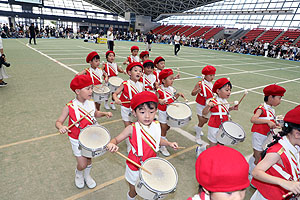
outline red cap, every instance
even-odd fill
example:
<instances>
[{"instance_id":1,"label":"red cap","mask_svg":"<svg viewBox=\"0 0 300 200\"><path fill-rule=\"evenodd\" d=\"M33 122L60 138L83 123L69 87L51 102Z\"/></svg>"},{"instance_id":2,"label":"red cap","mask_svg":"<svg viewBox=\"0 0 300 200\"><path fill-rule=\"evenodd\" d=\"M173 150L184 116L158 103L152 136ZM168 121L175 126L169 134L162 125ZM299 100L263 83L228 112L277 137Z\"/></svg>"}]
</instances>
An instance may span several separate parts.
<instances>
[{"instance_id":1,"label":"red cap","mask_svg":"<svg viewBox=\"0 0 300 200\"><path fill-rule=\"evenodd\" d=\"M139 47L137 46L132 46L131 49L131 51L135 50L139 50Z\"/></svg>"},{"instance_id":2,"label":"red cap","mask_svg":"<svg viewBox=\"0 0 300 200\"><path fill-rule=\"evenodd\" d=\"M143 66L144 66L148 63L152 63L154 67L154 64L152 60L146 60L143 62Z\"/></svg>"},{"instance_id":3,"label":"red cap","mask_svg":"<svg viewBox=\"0 0 300 200\"><path fill-rule=\"evenodd\" d=\"M300 125L300 105L298 105L298 106L286 113L286 114L283 120L286 122L288 122Z\"/></svg>"},{"instance_id":4,"label":"red cap","mask_svg":"<svg viewBox=\"0 0 300 200\"><path fill-rule=\"evenodd\" d=\"M159 79L161 83L162 81L162 79L164 79L171 75L173 75L173 70L171 69L163 69L159 74Z\"/></svg>"},{"instance_id":5,"label":"red cap","mask_svg":"<svg viewBox=\"0 0 300 200\"><path fill-rule=\"evenodd\" d=\"M91 52L90 52L86 58L86 62L89 63L94 57L98 55L99 56L97 52L95 51Z\"/></svg>"},{"instance_id":6,"label":"red cap","mask_svg":"<svg viewBox=\"0 0 300 200\"><path fill-rule=\"evenodd\" d=\"M216 68L210 65L205 66L202 70L202 74L205 75L210 75L215 74L216 70Z\"/></svg>"},{"instance_id":7,"label":"red cap","mask_svg":"<svg viewBox=\"0 0 300 200\"><path fill-rule=\"evenodd\" d=\"M215 93L216 93L217 89L219 89L227 83L230 82L227 78L221 78L219 79L214 83L212 91Z\"/></svg>"},{"instance_id":8,"label":"red cap","mask_svg":"<svg viewBox=\"0 0 300 200\"><path fill-rule=\"evenodd\" d=\"M127 74L129 70L130 71L134 66L138 66L142 68L142 70L144 70L143 65L139 62L134 62L130 63L127 67L126 70Z\"/></svg>"},{"instance_id":9,"label":"red cap","mask_svg":"<svg viewBox=\"0 0 300 200\"><path fill-rule=\"evenodd\" d=\"M109 53L113 53L115 57L115 53L114 52L109 50L109 51L106 52L106 59L108 57Z\"/></svg>"},{"instance_id":10,"label":"red cap","mask_svg":"<svg viewBox=\"0 0 300 200\"><path fill-rule=\"evenodd\" d=\"M164 61L166 60L162 57L160 56L156 58L155 58L154 63L155 67L160 61Z\"/></svg>"},{"instance_id":11,"label":"red cap","mask_svg":"<svg viewBox=\"0 0 300 200\"><path fill-rule=\"evenodd\" d=\"M88 75L78 75L80 76L75 76L75 78L71 81L70 86L70 87L74 92L77 89L81 89L85 87L89 86L93 84L91 77Z\"/></svg>"},{"instance_id":12,"label":"red cap","mask_svg":"<svg viewBox=\"0 0 300 200\"><path fill-rule=\"evenodd\" d=\"M248 177L249 165L242 154L236 150L226 146L219 145L209 148L201 153L198 158L195 165L196 174L196 178L199 184L209 191L214 192L231 192L247 188L250 184Z\"/></svg>"},{"instance_id":13,"label":"red cap","mask_svg":"<svg viewBox=\"0 0 300 200\"><path fill-rule=\"evenodd\" d=\"M154 102L158 103L158 97L153 93L148 91L144 91L142 92L137 94L133 96L133 97L130 103L131 109L133 110L139 105L146 102Z\"/></svg>"},{"instance_id":14,"label":"red cap","mask_svg":"<svg viewBox=\"0 0 300 200\"><path fill-rule=\"evenodd\" d=\"M273 95L276 96L284 96L284 94L286 91L286 89L282 87L275 84L271 84L273 85L270 85L264 88L263 91L264 95L267 96Z\"/></svg>"},{"instance_id":15,"label":"red cap","mask_svg":"<svg viewBox=\"0 0 300 200\"><path fill-rule=\"evenodd\" d=\"M142 58L146 55L150 56L149 55L149 52L147 51L142 51L139 56L141 58Z\"/></svg>"}]
</instances>

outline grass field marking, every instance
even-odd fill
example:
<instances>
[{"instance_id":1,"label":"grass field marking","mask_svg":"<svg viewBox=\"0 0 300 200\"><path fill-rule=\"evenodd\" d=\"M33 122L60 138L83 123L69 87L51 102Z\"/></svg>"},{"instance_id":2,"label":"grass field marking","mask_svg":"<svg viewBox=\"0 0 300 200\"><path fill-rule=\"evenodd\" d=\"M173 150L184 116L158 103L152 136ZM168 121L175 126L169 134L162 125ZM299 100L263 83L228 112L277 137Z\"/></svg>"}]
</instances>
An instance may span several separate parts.
<instances>
[{"instance_id":1,"label":"grass field marking","mask_svg":"<svg viewBox=\"0 0 300 200\"><path fill-rule=\"evenodd\" d=\"M97 186L93 189L89 189L74 195L65 199L66 200L75 200L83 197L91 193L99 190L103 188L111 185L118 182L123 180L125 179L124 175L111 180L104 183L98 186ZM169 160L175 158L179 156L196 148L198 146L197 144L192 146L186 148L186 149L181 150L173 154L168 157L167 157L163 159Z\"/></svg>"},{"instance_id":2,"label":"grass field marking","mask_svg":"<svg viewBox=\"0 0 300 200\"><path fill-rule=\"evenodd\" d=\"M86 64L68 64L68 66L88 66L88 63L84 63Z\"/></svg>"},{"instance_id":3,"label":"grass field marking","mask_svg":"<svg viewBox=\"0 0 300 200\"><path fill-rule=\"evenodd\" d=\"M80 46L78 46L78 47L90 50L94 51L98 51L100 50L95 50L91 48ZM126 59L128 57L120 56L116 54L116 57L125 58ZM115 51L115 53L116 53L116 52Z\"/></svg>"},{"instance_id":4,"label":"grass field marking","mask_svg":"<svg viewBox=\"0 0 300 200\"><path fill-rule=\"evenodd\" d=\"M171 127L171 130L173 130L179 133L183 136L192 141L193 142L195 142L195 136L194 136L188 132L180 128L176 127ZM181 146L180 144L179 146Z\"/></svg>"},{"instance_id":5,"label":"grass field marking","mask_svg":"<svg viewBox=\"0 0 300 200\"><path fill-rule=\"evenodd\" d=\"M79 57L73 58L67 57L69 58L54 58L57 60L84 60L87 58L85 57Z\"/></svg>"},{"instance_id":6,"label":"grass field marking","mask_svg":"<svg viewBox=\"0 0 300 200\"><path fill-rule=\"evenodd\" d=\"M50 56L55 56L60 55L67 56L78 55L82 55L82 53L73 53L69 54L46 54Z\"/></svg>"},{"instance_id":7,"label":"grass field marking","mask_svg":"<svg viewBox=\"0 0 300 200\"><path fill-rule=\"evenodd\" d=\"M87 50L76 49L70 50L64 50L66 49L59 50L55 50L50 49L46 50L42 50L43 52L47 51L45 52L57 52L64 51L69 52L67 51L76 52L87 52ZM37 50L39 50L38 48Z\"/></svg>"}]
</instances>

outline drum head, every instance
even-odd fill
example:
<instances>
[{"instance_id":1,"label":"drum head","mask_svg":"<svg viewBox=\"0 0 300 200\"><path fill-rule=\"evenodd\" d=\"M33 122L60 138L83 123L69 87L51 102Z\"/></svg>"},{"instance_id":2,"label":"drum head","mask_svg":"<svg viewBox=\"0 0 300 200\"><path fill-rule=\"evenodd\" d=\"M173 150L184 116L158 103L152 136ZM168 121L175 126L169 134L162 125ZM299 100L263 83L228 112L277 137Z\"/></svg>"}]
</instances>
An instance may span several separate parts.
<instances>
[{"instance_id":1,"label":"drum head","mask_svg":"<svg viewBox=\"0 0 300 200\"><path fill-rule=\"evenodd\" d=\"M124 80L121 78L117 76L114 76L109 78L109 83L114 86L120 86L121 84Z\"/></svg>"},{"instance_id":2,"label":"drum head","mask_svg":"<svg viewBox=\"0 0 300 200\"><path fill-rule=\"evenodd\" d=\"M234 122L230 121L227 121L222 124L222 125L226 132L233 137L237 139L241 139L245 138L245 132L241 126Z\"/></svg>"},{"instance_id":3,"label":"drum head","mask_svg":"<svg viewBox=\"0 0 300 200\"><path fill-rule=\"evenodd\" d=\"M149 174L143 170L141 170L141 174L142 178L146 185L152 189L152 190L161 192L162 193L168 193L174 190L175 189L177 184L178 178L176 170L171 163L170 163L164 159L156 157L148 159L143 163L143 167L144 167L152 173L152 175Z\"/></svg>"},{"instance_id":4,"label":"drum head","mask_svg":"<svg viewBox=\"0 0 300 200\"><path fill-rule=\"evenodd\" d=\"M110 90L107 86L101 85L99 86L94 86L93 89L94 92L97 93L101 94L102 93L106 93L110 92Z\"/></svg>"},{"instance_id":5,"label":"drum head","mask_svg":"<svg viewBox=\"0 0 300 200\"><path fill-rule=\"evenodd\" d=\"M108 130L103 127L99 125L91 125L93 126L89 126L83 129L80 134L78 139L83 146L88 148L93 149L101 148L108 144L110 140L110 136Z\"/></svg>"},{"instance_id":6,"label":"drum head","mask_svg":"<svg viewBox=\"0 0 300 200\"><path fill-rule=\"evenodd\" d=\"M185 119L191 116L192 114L192 112L190 108L187 104L178 102L174 103L171 103L174 105L169 105L166 110L167 114L171 117L175 119Z\"/></svg>"}]
</instances>

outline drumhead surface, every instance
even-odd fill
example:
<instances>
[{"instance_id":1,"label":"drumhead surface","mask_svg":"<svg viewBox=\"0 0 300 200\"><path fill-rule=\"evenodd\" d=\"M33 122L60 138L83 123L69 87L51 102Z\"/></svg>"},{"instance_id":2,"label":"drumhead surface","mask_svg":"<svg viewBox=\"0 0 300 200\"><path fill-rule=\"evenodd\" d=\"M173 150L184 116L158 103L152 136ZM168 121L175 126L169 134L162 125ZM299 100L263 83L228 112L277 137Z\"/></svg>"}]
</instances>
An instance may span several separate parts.
<instances>
[{"instance_id":1,"label":"drumhead surface","mask_svg":"<svg viewBox=\"0 0 300 200\"><path fill-rule=\"evenodd\" d=\"M107 130L100 126L90 126L84 129L83 129L79 136L79 140L82 145L88 148L95 149L103 147L108 144L108 143L110 140L110 136Z\"/></svg>"},{"instance_id":2,"label":"drumhead surface","mask_svg":"<svg viewBox=\"0 0 300 200\"><path fill-rule=\"evenodd\" d=\"M173 168L171 164L170 164L164 160L159 158L152 158L154 159L150 159L146 160L143 164L143 168L144 167L152 173L152 175L149 174L143 170L141 170L141 174L145 183L150 187L155 190L157 191L166 192L172 190L176 187L177 183L177 173L175 169L176 168Z\"/></svg>"},{"instance_id":3,"label":"drumhead surface","mask_svg":"<svg viewBox=\"0 0 300 200\"><path fill-rule=\"evenodd\" d=\"M230 135L234 137L234 138L241 139L245 137L245 133L243 129L243 128L236 123L229 121L227 121L223 123L223 126L226 132Z\"/></svg>"},{"instance_id":4,"label":"drumhead surface","mask_svg":"<svg viewBox=\"0 0 300 200\"><path fill-rule=\"evenodd\" d=\"M112 85L116 86L120 86L123 81L123 79L119 77L115 76L109 78L109 83Z\"/></svg>"},{"instance_id":5,"label":"drumhead surface","mask_svg":"<svg viewBox=\"0 0 300 200\"><path fill-rule=\"evenodd\" d=\"M97 93L105 93L110 92L110 89L106 86L94 86L93 89L94 92Z\"/></svg>"},{"instance_id":6,"label":"drumhead surface","mask_svg":"<svg viewBox=\"0 0 300 200\"><path fill-rule=\"evenodd\" d=\"M183 103L178 103L180 102L176 103L171 103L176 105L177 106L171 105L168 106L166 111L169 116L176 119L185 119L191 116L192 114L192 112L189 106Z\"/></svg>"}]
</instances>

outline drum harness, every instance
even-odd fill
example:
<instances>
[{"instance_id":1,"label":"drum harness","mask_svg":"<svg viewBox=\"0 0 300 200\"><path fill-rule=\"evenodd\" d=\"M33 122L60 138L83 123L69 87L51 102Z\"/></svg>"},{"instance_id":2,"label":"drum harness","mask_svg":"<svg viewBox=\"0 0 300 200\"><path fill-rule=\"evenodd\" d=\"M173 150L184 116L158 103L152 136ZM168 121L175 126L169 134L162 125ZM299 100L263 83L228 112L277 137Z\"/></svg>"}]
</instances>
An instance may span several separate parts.
<instances>
[{"instance_id":1,"label":"drum harness","mask_svg":"<svg viewBox=\"0 0 300 200\"><path fill-rule=\"evenodd\" d=\"M232 121L231 116L229 113L229 111L227 107L228 106L222 105L218 105L218 111L220 112L212 112L211 115L219 115L221 120L221 123L225 122L223 120L223 115L228 115L229 120ZM218 100L222 98L216 97L215 99L217 103L218 104L223 103L227 103L226 99L225 102L219 101L221 100ZM222 107L225 111L225 112L222 111Z\"/></svg>"},{"instance_id":2,"label":"drum harness","mask_svg":"<svg viewBox=\"0 0 300 200\"><path fill-rule=\"evenodd\" d=\"M85 115L86 114L89 112L87 110L79 106L77 101L73 101L74 109L76 117L77 118L79 119L80 117L80 113L78 112L80 112L78 108L80 107L80 109L82 109ZM98 124L98 123L95 117L89 114L85 117L86 119L89 115L92 121L92 124ZM80 129L80 131L84 128L80 126L81 122L81 121L75 124L75 126Z\"/></svg>"},{"instance_id":3,"label":"drum harness","mask_svg":"<svg viewBox=\"0 0 300 200\"><path fill-rule=\"evenodd\" d=\"M109 71L110 68L117 76L118 72L118 71L114 69L113 63L114 65L114 63L107 62L106 66L107 68L107 75L110 76L110 71L109 73L110 69Z\"/></svg>"},{"instance_id":4,"label":"drum harness","mask_svg":"<svg viewBox=\"0 0 300 200\"><path fill-rule=\"evenodd\" d=\"M101 74L98 68L97 67L95 71L91 66L88 70L89 70L91 79L92 79L93 84L94 86L94 75L100 82L101 84L103 82L102 77L103 76L98 77L97 75L98 74L96 73Z\"/></svg>"},{"instance_id":5,"label":"drum harness","mask_svg":"<svg viewBox=\"0 0 300 200\"><path fill-rule=\"evenodd\" d=\"M262 107L266 110L266 113L267 117L259 117L259 119L264 119L272 121L270 120L272 120L276 121L275 112L274 114L274 109L270 106L265 103L264 104ZM276 135L273 129L270 129L270 132L266 135L272 134L274 138L275 135L276 137Z\"/></svg>"}]
</instances>

